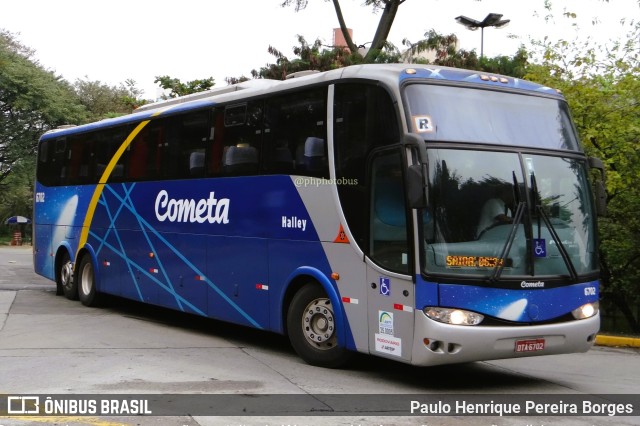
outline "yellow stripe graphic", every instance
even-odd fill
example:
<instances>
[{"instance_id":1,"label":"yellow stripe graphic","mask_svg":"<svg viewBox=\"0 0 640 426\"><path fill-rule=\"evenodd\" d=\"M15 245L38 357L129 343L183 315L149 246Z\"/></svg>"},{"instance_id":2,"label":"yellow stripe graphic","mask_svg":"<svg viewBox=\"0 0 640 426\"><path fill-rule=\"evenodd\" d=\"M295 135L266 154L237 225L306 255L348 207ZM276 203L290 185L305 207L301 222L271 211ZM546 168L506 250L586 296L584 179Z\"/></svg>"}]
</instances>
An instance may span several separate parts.
<instances>
[{"instance_id":1,"label":"yellow stripe graphic","mask_svg":"<svg viewBox=\"0 0 640 426\"><path fill-rule=\"evenodd\" d=\"M98 202L103 191L104 187L116 165L127 148L138 134L151 120L145 120L139 124L128 136L113 156L99 180L88 207L84 221L76 255L76 260L80 250L83 248L88 238L89 230Z\"/></svg>"},{"instance_id":2,"label":"yellow stripe graphic","mask_svg":"<svg viewBox=\"0 0 640 426\"><path fill-rule=\"evenodd\" d=\"M100 178L92 197L84 220L76 254L76 262L80 251L84 246L88 238L89 230L99 200L104 188L113 170L123 154L133 140L138 134L151 120L146 120L139 123L133 131L129 135L116 152ZM150 117L156 117L175 106L174 104L160 109Z\"/></svg>"}]
</instances>

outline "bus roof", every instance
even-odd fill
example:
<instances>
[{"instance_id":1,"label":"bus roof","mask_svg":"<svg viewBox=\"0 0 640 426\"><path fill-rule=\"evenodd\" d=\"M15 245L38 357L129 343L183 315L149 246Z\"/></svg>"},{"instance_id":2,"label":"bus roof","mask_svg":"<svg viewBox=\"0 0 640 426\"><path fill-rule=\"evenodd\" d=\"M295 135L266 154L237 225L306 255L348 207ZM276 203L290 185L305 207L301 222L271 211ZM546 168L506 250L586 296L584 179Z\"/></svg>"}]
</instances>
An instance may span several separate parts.
<instances>
[{"instance_id":1,"label":"bus roof","mask_svg":"<svg viewBox=\"0 0 640 426\"><path fill-rule=\"evenodd\" d=\"M146 120L167 113L173 114L255 96L306 86L345 79L360 79L384 82L391 86L407 81L415 81L448 82L498 88L506 88L556 97L562 99L558 91L529 81L507 76L463 69L431 65L391 64L368 64L347 67L324 72L310 73L299 73L300 76L282 81L278 80L257 79L193 94L145 105L127 115L78 126L64 126L48 131L41 139L47 139L109 127Z\"/></svg>"}]
</instances>

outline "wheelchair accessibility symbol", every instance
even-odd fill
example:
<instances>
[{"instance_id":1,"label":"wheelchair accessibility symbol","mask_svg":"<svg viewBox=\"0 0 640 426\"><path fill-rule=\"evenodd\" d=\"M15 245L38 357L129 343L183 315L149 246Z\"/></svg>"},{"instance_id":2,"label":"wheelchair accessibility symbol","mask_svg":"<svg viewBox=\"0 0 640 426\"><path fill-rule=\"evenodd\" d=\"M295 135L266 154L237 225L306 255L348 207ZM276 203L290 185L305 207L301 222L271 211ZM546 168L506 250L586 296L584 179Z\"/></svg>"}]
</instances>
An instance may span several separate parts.
<instances>
[{"instance_id":1,"label":"wheelchair accessibility symbol","mask_svg":"<svg viewBox=\"0 0 640 426\"><path fill-rule=\"evenodd\" d=\"M379 280L379 284L380 294L384 296L389 296L390 294L390 279L388 278L380 277Z\"/></svg>"},{"instance_id":2,"label":"wheelchair accessibility symbol","mask_svg":"<svg viewBox=\"0 0 640 426\"><path fill-rule=\"evenodd\" d=\"M534 246L533 250L534 252L534 256L539 258L546 257L547 253L546 252L546 244L545 239L533 239Z\"/></svg>"}]
</instances>

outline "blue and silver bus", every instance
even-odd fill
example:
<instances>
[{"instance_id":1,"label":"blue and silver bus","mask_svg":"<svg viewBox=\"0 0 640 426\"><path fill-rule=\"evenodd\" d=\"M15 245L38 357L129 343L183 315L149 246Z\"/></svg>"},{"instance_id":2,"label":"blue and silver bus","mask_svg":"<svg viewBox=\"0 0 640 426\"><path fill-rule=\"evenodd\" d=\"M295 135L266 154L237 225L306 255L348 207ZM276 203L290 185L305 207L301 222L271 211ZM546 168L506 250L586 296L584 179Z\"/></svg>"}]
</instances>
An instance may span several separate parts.
<instances>
[{"instance_id":1,"label":"blue and silver bus","mask_svg":"<svg viewBox=\"0 0 640 426\"><path fill-rule=\"evenodd\" d=\"M145 106L131 114L86 125L57 129L44 134L39 143L34 201L34 271L56 282L58 293L92 307L107 294L287 335L295 351L309 364L331 367L342 365L355 351L422 366L586 351L593 345L599 326L599 279L596 226L598 200L589 171L600 164L584 155L563 96L555 90L515 78L444 67L395 65L355 66L278 81L256 80Z\"/></svg>"}]
</instances>

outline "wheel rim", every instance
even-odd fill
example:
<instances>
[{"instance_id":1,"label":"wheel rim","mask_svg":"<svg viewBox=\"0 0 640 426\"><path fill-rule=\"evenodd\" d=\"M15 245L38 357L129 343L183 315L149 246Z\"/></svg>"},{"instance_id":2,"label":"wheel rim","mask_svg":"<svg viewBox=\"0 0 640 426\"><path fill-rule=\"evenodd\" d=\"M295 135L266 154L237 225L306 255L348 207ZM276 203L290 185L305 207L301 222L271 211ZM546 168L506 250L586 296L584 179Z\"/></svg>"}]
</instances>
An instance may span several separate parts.
<instances>
[{"instance_id":1,"label":"wheel rim","mask_svg":"<svg viewBox=\"0 0 640 426\"><path fill-rule=\"evenodd\" d=\"M302 319L302 327L304 335L308 343L317 348L322 350L326 350L335 347L337 337L335 334L335 321L330 300L325 298L316 299L309 303L305 309Z\"/></svg>"},{"instance_id":2,"label":"wheel rim","mask_svg":"<svg viewBox=\"0 0 640 426\"><path fill-rule=\"evenodd\" d=\"M63 287L70 288L72 283L73 275L73 271L72 264L70 261L66 261L62 266L60 272L61 283Z\"/></svg>"},{"instance_id":3,"label":"wheel rim","mask_svg":"<svg viewBox=\"0 0 640 426\"><path fill-rule=\"evenodd\" d=\"M92 290L94 284L93 281L93 269L91 263L87 263L84 267L81 272L81 286L83 294L89 295Z\"/></svg>"}]
</instances>

